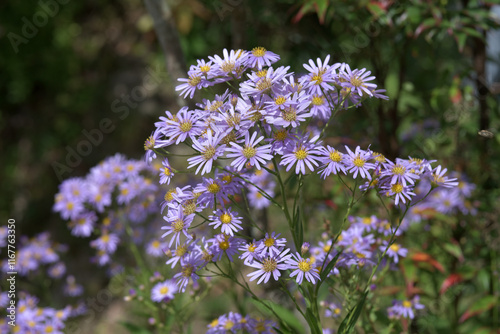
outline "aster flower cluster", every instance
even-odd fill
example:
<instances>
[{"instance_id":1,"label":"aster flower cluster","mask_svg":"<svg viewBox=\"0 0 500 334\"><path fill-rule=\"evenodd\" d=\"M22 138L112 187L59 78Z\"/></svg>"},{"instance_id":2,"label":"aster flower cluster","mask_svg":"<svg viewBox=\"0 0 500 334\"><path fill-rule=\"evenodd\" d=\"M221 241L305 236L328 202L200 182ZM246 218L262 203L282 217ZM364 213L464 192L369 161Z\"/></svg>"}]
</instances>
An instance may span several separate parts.
<instances>
[{"instance_id":1,"label":"aster flower cluster","mask_svg":"<svg viewBox=\"0 0 500 334\"><path fill-rule=\"evenodd\" d=\"M425 308L425 306L419 302L420 298L417 294L410 300L403 300L405 301L398 300L394 300L392 306L387 309L388 314L390 319L395 319L406 318L413 319L415 316L415 311L420 310Z\"/></svg>"},{"instance_id":2,"label":"aster flower cluster","mask_svg":"<svg viewBox=\"0 0 500 334\"><path fill-rule=\"evenodd\" d=\"M271 320L267 320L259 318L250 317L249 315L243 317L240 313L230 312L213 320L208 326L207 334L226 334L230 333L271 334L277 333L273 328L279 328L277 324Z\"/></svg>"},{"instance_id":3,"label":"aster flower cluster","mask_svg":"<svg viewBox=\"0 0 500 334\"><path fill-rule=\"evenodd\" d=\"M134 225L132 240L137 244L143 244L149 255L158 257L162 255L162 250L165 245L161 241L150 236L155 228L154 222L148 225L142 224L154 214L157 214L159 187L153 180L162 166L150 166L144 162L139 160L126 159L123 155L116 154L92 168L86 177L77 177L66 180L60 186L59 192L55 197L54 211L58 212L62 218L69 221L68 225L71 230L72 235L79 237L93 237L90 246L96 250L95 262L101 266L108 266L111 274L121 271L122 267L120 261L112 261L112 257L123 240L127 238L124 221Z\"/></svg>"},{"instance_id":4,"label":"aster flower cluster","mask_svg":"<svg viewBox=\"0 0 500 334\"><path fill-rule=\"evenodd\" d=\"M43 232L31 238L24 236L20 236L19 248L16 253L16 271L21 276L35 275L43 271L51 278L58 279L64 276L66 269L64 262L60 258L60 254L67 252L67 246L61 244L57 244L51 241L49 232ZM3 273L9 272L9 265L7 259L0 261ZM2 230L6 230L3 226L0 230L0 236ZM0 249L7 246L5 245L0 245Z\"/></svg>"},{"instance_id":5,"label":"aster flower cluster","mask_svg":"<svg viewBox=\"0 0 500 334\"><path fill-rule=\"evenodd\" d=\"M346 63L330 63L330 56L304 64L305 73L297 76L285 66L273 66L280 56L259 47L252 50L223 50L223 57L216 55L191 66L188 75L176 89L184 97L193 98L197 91L219 85L229 86L211 99L204 99L192 110L185 106L176 113L166 112L155 125L156 129L144 144L146 162L162 161L161 184L175 184L176 175L181 174L169 160L172 156L187 156L187 169L195 175L185 187L174 186L166 191L161 207L164 222L162 239L167 246L168 264L176 271L172 279L157 284L154 300L170 300L174 293L184 293L191 281L195 286L202 270L214 276L233 277L217 263L225 260L227 265L245 266L252 271L246 275L246 280L260 284L281 280L308 285L321 284L325 277L338 274L340 268L378 268L377 260L384 253L395 263L407 255L407 250L393 241L400 227L375 217L362 218L345 216L351 226L340 234L335 244L328 236L313 247L303 241L302 224L308 223L307 218L300 218L296 195L287 196L285 184L290 180L299 180L299 188L306 177L318 175L322 178L353 179L364 194L371 190L381 196L392 198L394 205L409 208L416 195L415 189L425 182L431 186L425 195L436 188L451 189L457 185L456 179L446 176L446 169L440 166L433 167L431 161L410 158L390 160L368 148L332 147L323 143L325 130L339 112L359 106L369 99L388 99L373 81L375 77L365 69L353 69ZM278 233L264 229L254 219L251 209L262 209L273 205L282 211L289 225L293 241ZM231 313L221 327L228 333L241 320ZM252 226L260 231L261 237L257 238L249 231ZM182 154L172 153L168 147L176 145L176 152L183 149ZM294 199L293 208L289 208L287 198ZM337 257L335 266L327 266Z\"/></svg>"},{"instance_id":6,"label":"aster flower cluster","mask_svg":"<svg viewBox=\"0 0 500 334\"><path fill-rule=\"evenodd\" d=\"M43 333L64 334L65 322L68 318L73 316L71 307L68 306L60 310L48 307L42 307L38 306L39 302L38 298L27 294L23 292L19 292L16 310L16 324L14 327L8 324L8 318L1 312L2 316L0 319L0 333L17 333L21 334L38 333ZM8 291L0 293L0 307L4 312L9 305Z\"/></svg>"}]
</instances>

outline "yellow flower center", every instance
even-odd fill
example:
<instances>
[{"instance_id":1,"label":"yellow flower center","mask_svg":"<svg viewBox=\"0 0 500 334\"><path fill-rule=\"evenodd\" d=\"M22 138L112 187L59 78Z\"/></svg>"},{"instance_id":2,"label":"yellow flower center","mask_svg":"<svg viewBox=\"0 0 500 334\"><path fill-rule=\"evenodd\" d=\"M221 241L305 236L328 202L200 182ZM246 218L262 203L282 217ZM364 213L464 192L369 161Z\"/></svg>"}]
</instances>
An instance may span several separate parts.
<instances>
[{"instance_id":1,"label":"yellow flower center","mask_svg":"<svg viewBox=\"0 0 500 334\"><path fill-rule=\"evenodd\" d=\"M245 146L245 147L242 152L244 157L248 159L254 157L256 154L256 149L250 146Z\"/></svg>"},{"instance_id":2,"label":"yellow flower center","mask_svg":"<svg viewBox=\"0 0 500 334\"><path fill-rule=\"evenodd\" d=\"M211 159L215 156L216 151L214 147L210 146L208 146L205 150L202 155L205 160L207 161Z\"/></svg>"},{"instance_id":3,"label":"yellow flower center","mask_svg":"<svg viewBox=\"0 0 500 334\"><path fill-rule=\"evenodd\" d=\"M301 271L306 272L310 271L312 267L311 263L310 263L305 260L301 260L298 264L298 267Z\"/></svg>"},{"instance_id":4,"label":"yellow flower center","mask_svg":"<svg viewBox=\"0 0 500 334\"><path fill-rule=\"evenodd\" d=\"M312 102L312 104L317 106L325 104L324 103L324 98L321 96L317 95L313 95Z\"/></svg>"},{"instance_id":5,"label":"yellow flower center","mask_svg":"<svg viewBox=\"0 0 500 334\"><path fill-rule=\"evenodd\" d=\"M160 294L167 294L169 290L168 287L164 286L165 287L160 288Z\"/></svg>"},{"instance_id":6,"label":"yellow flower center","mask_svg":"<svg viewBox=\"0 0 500 334\"><path fill-rule=\"evenodd\" d=\"M366 225L370 225L372 220L370 219L372 218L366 217L362 219L362 223Z\"/></svg>"},{"instance_id":7,"label":"yellow flower center","mask_svg":"<svg viewBox=\"0 0 500 334\"><path fill-rule=\"evenodd\" d=\"M274 100L276 105L281 105L285 103L286 102L286 98L282 96L278 96L280 97L275 98L275 100Z\"/></svg>"},{"instance_id":8,"label":"yellow flower center","mask_svg":"<svg viewBox=\"0 0 500 334\"><path fill-rule=\"evenodd\" d=\"M160 242L158 240L154 240L156 241L153 241L152 246L154 248L159 248L160 246Z\"/></svg>"},{"instance_id":9,"label":"yellow flower center","mask_svg":"<svg viewBox=\"0 0 500 334\"><path fill-rule=\"evenodd\" d=\"M201 81L202 78L198 76L191 76L188 81L188 84L193 87L197 86Z\"/></svg>"},{"instance_id":10,"label":"yellow flower center","mask_svg":"<svg viewBox=\"0 0 500 334\"><path fill-rule=\"evenodd\" d=\"M225 175L220 179L223 179L221 180L227 184L229 184L232 180L233 179L232 175Z\"/></svg>"},{"instance_id":11,"label":"yellow flower center","mask_svg":"<svg viewBox=\"0 0 500 334\"><path fill-rule=\"evenodd\" d=\"M263 57L265 54L267 50L265 48L261 47L255 47L254 49L253 47L252 54L256 57Z\"/></svg>"},{"instance_id":12,"label":"yellow flower center","mask_svg":"<svg viewBox=\"0 0 500 334\"><path fill-rule=\"evenodd\" d=\"M296 108L291 107L283 110L282 111L282 117L285 121L290 122L295 121L297 118Z\"/></svg>"},{"instance_id":13,"label":"yellow flower center","mask_svg":"<svg viewBox=\"0 0 500 334\"><path fill-rule=\"evenodd\" d=\"M313 81L315 85L320 85L323 81L323 79L321 75L317 74L318 75L314 75L311 79L312 83Z\"/></svg>"},{"instance_id":14,"label":"yellow flower center","mask_svg":"<svg viewBox=\"0 0 500 334\"><path fill-rule=\"evenodd\" d=\"M342 159L342 155L341 153L337 151L332 151L334 152L330 152L329 156L330 160L332 160L334 162L340 162Z\"/></svg>"},{"instance_id":15,"label":"yellow flower center","mask_svg":"<svg viewBox=\"0 0 500 334\"><path fill-rule=\"evenodd\" d=\"M223 63L220 68L225 72L228 73L232 71L235 67L235 63L230 61L227 61Z\"/></svg>"},{"instance_id":16,"label":"yellow flower center","mask_svg":"<svg viewBox=\"0 0 500 334\"><path fill-rule=\"evenodd\" d=\"M218 319L214 319L210 324L211 327L213 328L217 326L218 326Z\"/></svg>"},{"instance_id":17,"label":"yellow flower center","mask_svg":"<svg viewBox=\"0 0 500 334\"><path fill-rule=\"evenodd\" d=\"M357 167L362 167L364 166L366 161L363 159L358 155L353 161L353 164Z\"/></svg>"},{"instance_id":18,"label":"yellow flower center","mask_svg":"<svg viewBox=\"0 0 500 334\"><path fill-rule=\"evenodd\" d=\"M187 250L187 245L179 245L176 249L175 251L175 255L179 257L180 257L186 254Z\"/></svg>"},{"instance_id":19,"label":"yellow flower center","mask_svg":"<svg viewBox=\"0 0 500 334\"><path fill-rule=\"evenodd\" d=\"M356 76L355 76L350 79L350 83L355 87L359 87L363 85L363 81L358 78L360 77Z\"/></svg>"},{"instance_id":20,"label":"yellow flower center","mask_svg":"<svg viewBox=\"0 0 500 334\"><path fill-rule=\"evenodd\" d=\"M221 101L214 101L210 107L209 106L209 111L215 111L219 109L223 104L223 102Z\"/></svg>"},{"instance_id":21,"label":"yellow flower center","mask_svg":"<svg viewBox=\"0 0 500 334\"><path fill-rule=\"evenodd\" d=\"M227 240L223 240L225 241L219 242L219 246L221 250L226 250L228 249L230 245L228 241Z\"/></svg>"},{"instance_id":22,"label":"yellow flower center","mask_svg":"<svg viewBox=\"0 0 500 334\"><path fill-rule=\"evenodd\" d=\"M188 264L189 265L185 265L187 266L182 267L181 272L184 277L190 277L192 274L194 270L194 268L193 266Z\"/></svg>"},{"instance_id":23,"label":"yellow flower center","mask_svg":"<svg viewBox=\"0 0 500 334\"><path fill-rule=\"evenodd\" d=\"M208 185L207 189L210 193L215 194L219 192L221 188L217 183L213 183L209 185Z\"/></svg>"},{"instance_id":24,"label":"yellow flower center","mask_svg":"<svg viewBox=\"0 0 500 334\"><path fill-rule=\"evenodd\" d=\"M267 238L264 242L264 243L266 247L270 247L274 245L275 243L275 239L273 238Z\"/></svg>"},{"instance_id":25,"label":"yellow flower center","mask_svg":"<svg viewBox=\"0 0 500 334\"><path fill-rule=\"evenodd\" d=\"M386 161L386 160L385 156L379 153L375 152L373 153L375 161L380 162L378 163L382 163Z\"/></svg>"},{"instance_id":26,"label":"yellow flower center","mask_svg":"<svg viewBox=\"0 0 500 334\"><path fill-rule=\"evenodd\" d=\"M75 205L71 202L68 202L66 205L67 210L72 210L74 206Z\"/></svg>"},{"instance_id":27,"label":"yellow flower center","mask_svg":"<svg viewBox=\"0 0 500 334\"><path fill-rule=\"evenodd\" d=\"M196 212L196 208L197 208L196 202L193 200L187 200L183 205L183 213L186 215L192 214L192 213Z\"/></svg>"},{"instance_id":28,"label":"yellow flower center","mask_svg":"<svg viewBox=\"0 0 500 334\"><path fill-rule=\"evenodd\" d=\"M180 123L180 130L183 132L187 132L192 129L192 122L190 121L187 121Z\"/></svg>"},{"instance_id":29,"label":"yellow flower center","mask_svg":"<svg viewBox=\"0 0 500 334\"><path fill-rule=\"evenodd\" d=\"M411 301L405 300L406 301L403 301L402 305L404 306L402 307L409 308L413 305L412 304Z\"/></svg>"},{"instance_id":30,"label":"yellow flower center","mask_svg":"<svg viewBox=\"0 0 500 334\"><path fill-rule=\"evenodd\" d=\"M274 259L268 258L264 260L262 264L262 269L266 272L273 272L277 267L277 263Z\"/></svg>"},{"instance_id":31,"label":"yellow flower center","mask_svg":"<svg viewBox=\"0 0 500 334\"><path fill-rule=\"evenodd\" d=\"M170 176L171 174L171 172L169 168L164 168L164 173L166 176Z\"/></svg>"},{"instance_id":32,"label":"yellow flower center","mask_svg":"<svg viewBox=\"0 0 500 334\"><path fill-rule=\"evenodd\" d=\"M210 69L211 67L208 65L204 65L200 66L200 71L204 73L207 73Z\"/></svg>"},{"instance_id":33,"label":"yellow flower center","mask_svg":"<svg viewBox=\"0 0 500 334\"><path fill-rule=\"evenodd\" d=\"M180 219L177 219L171 223L171 227L173 228L174 232L178 232L177 233L182 231L184 227L184 221Z\"/></svg>"},{"instance_id":34,"label":"yellow flower center","mask_svg":"<svg viewBox=\"0 0 500 334\"><path fill-rule=\"evenodd\" d=\"M273 136L276 141L283 141L288 137L288 133L287 130L283 129L281 130L279 130L274 133Z\"/></svg>"},{"instance_id":35,"label":"yellow flower center","mask_svg":"<svg viewBox=\"0 0 500 334\"><path fill-rule=\"evenodd\" d=\"M402 175L406 172L406 168L405 167L398 164L396 165L392 168L392 172L397 175Z\"/></svg>"},{"instance_id":36,"label":"yellow flower center","mask_svg":"<svg viewBox=\"0 0 500 334\"><path fill-rule=\"evenodd\" d=\"M330 251L331 247L331 245L326 245L323 247L323 251L326 253Z\"/></svg>"},{"instance_id":37,"label":"yellow flower center","mask_svg":"<svg viewBox=\"0 0 500 334\"><path fill-rule=\"evenodd\" d=\"M234 327L234 323L230 320L227 320L224 326L224 329L229 330L233 328Z\"/></svg>"},{"instance_id":38,"label":"yellow flower center","mask_svg":"<svg viewBox=\"0 0 500 334\"><path fill-rule=\"evenodd\" d=\"M271 79L264 77L257 82L256 87L259 91L265 91L271 88L272 84Z\"/></svg>"},{"instance_id":39,"label":"yellow flower center","mask_svg":"<svg viewBox=\"0 0 500 334\"><path fill-rule=\"evenodd\" d=\"M175 194L175 189L171 189L169 190L168 190L164 197L165 201L169 202L173 200L174 199L173 196L174 192Z\"/></svg>"},{"instance_id":40,"label":"yellow flower center","mask_svg":"<svg viewBox=\"0 0 500 334\"><path fill-rule=\"evenodd\" d=\"M248 251L253 253L256 249L257 247L255 244L251 243L252 244L248 245L247 249Z\"/></svg>"},{"instance_id":41,"label":"yellow flower center","mask_svg":"<svg viewBox=\"0 0 500 334\"><path fill-rule=\"evenodd\" d=\"M224 224L228 224L230 223L232 219L231 220L231 215L230 215L226 213L225 213L220 216L220 221Z\"/></svg>"},{"instance_id":42,"label":"yellow flower center","mask_svg":"<svg viewBox=\"0 0 500 334\"><path fill-rule=\"evenodd\" d=\"M403 185L399 183L398 183L391 185L391 189L394 193L398 194L396 193L401 193L403 190Z\"/></svg>"},{"instance_id":43,"label":"yellow flower center","mask_svg":"<svg viewBox=\"0 0 500 334\"><path fill-rule=\"evenodd\" d=\"M308 154L302 147L294 152L295 156L297 159L298 160L305 160L308 155Z\"/></svg>"},{"instance_id":44,"label":"yellow flower center","mask_svg":"<svg viewBox=\"0 0 500 334\"><path fill-rule=\"evenodd\" d=\"M266 77L267 75L268 70L267 69L263 69L257 72L256 73L257 76L261 78Z\"/></svg>"},{"instance_id":45,"label":"yellow flower center","mask_svg":"<svg viewBox=\"0 0 500 334\"><path fill-rule=\"evenodd\" d=\"M390 247L391 250L395 252L397 252L400 248L401 247L397 244L392 244Z\"/></svg>"}]
</instances>

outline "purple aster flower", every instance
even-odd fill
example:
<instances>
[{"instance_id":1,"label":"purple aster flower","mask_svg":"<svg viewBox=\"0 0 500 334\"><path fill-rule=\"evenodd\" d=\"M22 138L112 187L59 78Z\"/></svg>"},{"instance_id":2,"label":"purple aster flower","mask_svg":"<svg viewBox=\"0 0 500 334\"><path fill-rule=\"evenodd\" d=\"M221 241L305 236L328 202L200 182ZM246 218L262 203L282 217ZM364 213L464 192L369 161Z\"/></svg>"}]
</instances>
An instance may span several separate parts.
<instances>
[{"instance_id":1,"label":"purple aster flower","mask_svg":"<svg viewBox=\"0 0 500 334\"><path fill-rule=\"evenodd\" d=\"M231 236L226 234L218 234L213 239L207 240L213 243L210 249L213 255L213 259L216 261L220 261L224 253L226 254L231 262L234 255L238 254L238 248L243 240Z\"/></svg>"},{"instance_id":2,"label":"purple aster flower","mask_svg":"<svg viewBox=\"0 0 500 334\"><path fill-rule=\"evenodd\" d=\"M179 209L177 210L169 209L167 215L162 218L170 224L160 228L167 231L162 235L162 239L163 238L168 235L173 234L169 243L170 248L175 240L176 248L180 243L180 235L184 234L186 238L191 239L191 235L189 235L187 231L193 220L195 215L191 214L186 215L183 210Z\"/></svg>"},{"instance_id":3,"label":"purple aster flower","mask_svg":"<svg viewBox=\"0 0 500 334\"><path fill-rule=\"evenodd\" d=\"M214 226L214 230L221 226L221 232L228 235L233 236L236 231L244 229L241 227L242 221L241 222L242 217L237 216L234 212L231 211L231 207L227 209L219 209L213 213L216 214L208 218L213 221L209 223L209 226Z\"/></svg>"},{"instance_id":4,"label":"purple aster flower","mask_svg":"<svg viewBox=\"0 0 500 334\"><path fill-rule=\"evenodd\" d=\"M253 186L248 186L248 200L251 207L257 209L262 209L270 206L271 201L262 194L258 189ZM269 197L274 197L274 193L275 183L273 182L269 184L268 183L267 187L262 188Z\"/></svg>"},{"instance_id":5,"label":"purple aster flower","mask_svg":"<svg viewBox=\"0 0 500 334\"><path fill-rule=\"evenodd\" d=\"M213 162L220 156L224 154L225 146L218 146L221 139L224 135L217 133L213 136L211 130L207 130L207 137L205 141L201 142L196 139L193 139L193 148L201 153L201 156L192 157L188 159L189 164L187 168L191 168L197 165L199 165L195 173L196 175L201 170L202 175L211 171Z\"/></svg>"},{"instance_id":6,"label":"purple aster flower","mask_svg":"<svg viewBox=\"0 0 500 334\"><path fill-rule=\"evenodd\" d=\"M418 310L426 307L418 302L420 298L417 294L412 300L397 301L397 300L393 301L393 306L388 309L388 312L393 314L394 316L398 318L400 317L413 319L415 317L414 310Z\"/></svg>"},{"instance_id":7,"label":"purple aster flower","mask_svg":"<svg viewBox=\"0 0 500 334\"><path fill-rule=\"evenodd\" d=\"M353 174L353 176L356 180L358 173L362 178L366 178L371 180L371 176L369 170L375 168L375 164L367 162L372 158L371 151L367 150L362 150L358 145L353 153L347 146L346 146L345 146L348 153L348 157L344 160L348 171Z\"/></svg>"},{"instance_id":8,"label":"purple aster flower","mask_svg":"<svg viewBox=\"0 0 500 334\"><path fill-rule=\"evenodd\" d=\"M407 186L405 186L400 183L396 183L394 184L381 186L382 188L382 193L386 193L384 194L389 197L391 196L395 196L395 206L396 204L397 206L400 201L405 204L406 204L406 200L407 200L411 201L411 196L415 196L416 195L413 191L412 193L413 187Z\"/></svg>"},{"instance_id":9,"label":"purple aster flower","mask_svg":"<svg viewBox=\"0 0 500 334\"><path fill-rule=\"evenodd\" d=\"M333 148L328 145L325 147L322 146L318 148L321 152L321 160L324 164L320 173L320 174L324 179L332 173L336 175L340 170L346 175L346 168L343 159L344 154Z\"/></svg>"},{"instance_id":10,"label":"purple aster flower","mask_svg":"<svg viewBox=\"0 0 500 334\"><path fill-rule=\"evenodd\" d=\"M231 75L235 75L238 79L242 73L241 68L245 63L248 56L248 52L240 50L231 50L223 49L223 58L217 55L211 56L209 58L216 66L216 75L220 76L225 77L224 80L228 80L232 78Z\"/></svg>"},{"instance_id":11,"label":"purple aster flower","mask_svg":"<svg viewBox=\"0 0 500 334\"><path fill-rule=\"evenodd\" d=\"M250 138L249 132L245 132L245 143L243 147L233 142L230 142L231 148L226 149L228 158L237 158L230 164L233 166L239 171L244 167L248 161L251 166L255 166L257 169L261 169L260 164L265 164L272 159L272 155L268 153L270 153L271 145L269 144L257 147L257 144L264 139L264 135L256 139L257 133L258 132L254 132Z\"/></svg>"},{"instance_id":12,"label":"purple aster flower","mask_svg":"<svg viewBox=\"0 0 500 334\"><path fill-rule=\"evenodd\" d=\"M83 288L81 285L77 284L75 279L74 276L68 276L66 280L66 284L64 287L64 291L66 295L74 297L76 296L80 296L83 292Z\"/></svg>"},{"instance_id":13,"label":"purple aster flower","mask_svg":"<svg viewBox=\"0 0 500 334\"><path fill-rule=\"evenodd\" d=\"M166 280L166 281L158 283L152 288L151 293L151 300L158 303L162 302L166 302L173 299L174 295L177 291L177 286L173 280Z\"/></svg>"},{"instance_id":14,"label":"purple aster flower","mask_svg":"<svg viewBox=\"0 0 500 334\"><path fill-rule=\"evenodd\" d=\"M62 277L66 272L66 265L62 262L58 262L49 268L47 272L50 277L54 279L58 279Z\"/></svg>"},{"instance_id":15,"label":"purple aster flower","mask_svg":"<svg viewBox=\"0 0 500 334\"><path fill-rule=\"evenodd\" d=\"M420 176L411 171L416 167L411 161L401 159L397 159L395 165L392 161L388 160L384 163L384 170L382 170L381 175L382 177L386 177L390 179L390 184L400 183L404 186L407 186L407 182L414 186L415 180L419 180Z\"/></svg>"},{"instance_id":16,"label":"purple aster flower","mask_svg":"<svg viewBox=\"0 0 500 334\"><path fill-rule=\"evenodd\" d=\"M186 256L191 252L194 250L199 248L195 241L191 239L192 240L188 240L183 244L178 245L172 254L172 258L167 261L166 264L172 264L171 268L174 268L179 261L180 260ZM167 251L167 253L172 253L169 251Z\"/></svg>"},{"instance_id":17,"label":"purple aster flower","mask_svg":"<svg viewBox=\"0 0 500 334\"><path fill-rule=\"evenodd\" d=\"M431 173L432 179L432 185L435 187L439 187L452 188L458 186L459 182L456 182L457 178L451 178L451 179L443 175L447 172L447 168L442 169L441 165L433 169L432 170L429 166L429 170L431 170L432 174Z\"/></svg>"},{"instance_id":18,"label":"purple aster flower","mask_svg":"<svg viewBox=\"0 0 500 334\"><path fill-rule=\"evenodd\" d=\"M254 47L248 55L246 62L247 66L252 67L256 67L260 69L264 66L270 66L279 60L280 56L270 51L269 51L262 47Z\"/></svg>"},{"instance_id":19,"label":"purple aster flower","mask_svg":"<svg viewBox=\"0 0 500 334\"><path fill-rule=\"evenodd\" d=\"M259 246L259 243L255 241L255 238L252 242L241 245L239 249L243 253L238 257L243 260L244 260L244 264L248 265L248 264L253 262L255 258L256 259L262 258L261 257L257 251L256 251Z\"/></svg>"},{"instance_id":20,"label":"purple aster flower","mask_svg":"<svg viewBox=\"0 0 500 334\"><path fill-rule=\"evenodd\" d=\"M118 244L120 240L118 236L116 234L104 232L101 237L91 242L91 246L101 251L103 251L109 254L111 254L115 252Z\"/></svg>"},{"instance_id":21,"label":"purple aster flower","mask_svg":"<svg viewBox=\"0 0 500 334\"><path fill-rule=\"evenodd\" d=\"M174 119L165 121L167 124L162 132L173 141L174 139L176 145L180 143L185 141L188 136L193 139L200 135L202 130L202 125L198 121L200 117L198 114L198 117L194 111L189 111L187 107L182 107L176 115Z\"/></svg>"},{"instance_id":22,"label":"purple aster flower","mask_svg":"<svg viewBox=\"0 0 500 334\"><path fill-rule=\"evenodd\" d=\"M316 283L316 280L320 280L319 272L314 268L313 264L310 259L304 259L299 253L295 253L286 262L289 267L288 269L292 270L290 277L298 276L296 278L297 284L301 285L305 276L306 280L314 284Z\"/></svg>"},{"instance_id":23,"label":"purple aster flower","mask_svg":"<svg viewBox=\"0 0 500 334\"><path fill-rule=\"evenodd\" d=\"M286 238L278 238L282 234L273 232L270 236L267 232L264 238L259 242L259 246L256 251L260 256L264 257L268 254L269 256L273 256L279 254L286 245Z\"/></svg>"},{"instance_id":24,"label":"purple aster flower","mask_svg":"<svg viewBox=\"0 0 500 334\"><path fill-rule=\"evenodd\" d=\"M240 91L243 96L249 96L258 97L264 93L272 92L273 87L279 83L284 77L288 75L287 71L291 67L283 67L283 66L276 69L270 68L249 75L250 80L245 81L240 84Z\"/></svg>"},{"instance_id":25,"label":"purple aster flower","mask_svg":"<svg viewBox=\"0 0 500 334\"><path fill-rule=\"evenodd\" d=\"M209 83L200 75L193 73L187 78L177 78L178 81L183 83L175 87L175 91L181 91L179 95L185 98L188 96L192 99L196 90L207 86Z\"/></svg>"},{"instance_id":26,"label":"purple aster flower","mask_svg":"<svg viewBox=\"0 0 500 334\"><path fill-rule=\"evenodd\" d=\"M279 165L285 165L288 172L296 163L295 174L306 174L305 166L307 166L310 171L314 171L313 164L317 167L319 162L321 158L319 156L321 152L318 145L314 144L318 137L314 137L308 142L305 140L298 142L292 147L286 148L282 159Z\"/></svg>"},{"instance_id":27,"label":"purple aster flower","mask_svg":"<svg viewBox=\"0 0 500 334\"><path fill-rule=\"evenodd\" d=\"M339 63L333 65L329 65L330 55L327 55L323 63L320 58L317 58L317 63L316 65L312 59L309 60L309 64L303 64L304 68L310 73L300 78L300 83L306 88L307 88L310 94L314 94L323 95L322 90L326 92L333 89L330 83L334 83L334 75L336 76L335 70L340 67Z\"/></svg>"},{"instance_id":28,"label":"purple aster flower","mask_svg":"<svg viewBox=\"0 0 500 334\"><path fill-rule=\"evenodd\" d=\"M287 107L286 105L278 109L273 112L265 112L268 114L265 118L268 123L277 126L287 127L291 125L294 128L299 126L301 122L305 122L307 118L312 115L309 109L309 103L306 98L307 98L303 91L299 93L294 93L290 98L290 103Z\"/></svg>"},{"instance_id":29,"label":"purple aster flower","mask_svg":"<svg viewBox=\"0 0 500 334\"><path fill-rule=\"evenodd\" d=\"M204 262L201 257L199 253L191 253L184 257L180 261L181 265L181 269L179 273L175 274L173 278L177 280L177 284L180 292L185 292L185 291L190 279L195 283L200 277L195 273L203 266Z\"/></svg>"},{"instance_id":30,"label":"purple aster flower","mask_svg":"<svg viewBox=\"0 0 500 334\"><path fill-rule=\"evenodd\" d=\"M290 267L285 263L291 256L286 254L291 250L286 248L283 252L275 254L275 256L270 256L261 260L252 262L246 265L259 269L247 275L251 281L255 280L260 277L257 283L258 285L262 282L267 283L272 275L275 281L277 281L281 275L280 270L286 270Z\"/></svg>"},{"instance_id":31,"label":"purple aster flower","mask_svg":"<svg viewBox=\"0 0 500 334\"><path fill-rule=\"evenodd\" d=\"M167 249L166 244L167 243L162 243L158 240L154 240L150 241L146 246L146 253L151 256L155 257L159 257L164 254L164 249Z\"/></svg>"},{"instance_id":32,"label":"purple aster flower","mask_svg":"<svg viewBox=\"0 0 500 334\"><path fill-rule=\"evenodd\" d=\"M97 221L97 215L93 212L89 212L83 214L74 220L70 221L71 233L72 235L80 237L87 237L91 235L94 227L95 222Z\"/></svg>"},{"instance_id":33,"label":"purple aster flower","mask_svg":"<svg viewBox=\"0 0 500 334\"><path fill-rule=\"evenodd\" d=\"M338 318L341 314L342 310L340 306L334 303L326 303L325 317L331 318L329 317Z\"/></svg>"},{"instance_id":34,"label":"purple aster flower","mask_svg":"<svg viewBox=\"0 0 500 334\"><path fill-rule=\"evenodd\" d=\"M162 162L162 166L163 164L164 168L160 169L160 175L159 173L160 179L159 183L162 184L170 184L170 181L175 174L174 173L169 163L168 158L165 158Z\"/></svg>"},{"instance_id":35,"label":"purple aster flower","mask_svg":"<svg viewBox=\"0 0 500 334\"><path fill-rule=\"evenodd\" d=\"M408 251L406 248L401 247L401 245L394 243L388 248L387 253L387 255L391 258L393 258L395 263L399 263L399 256L404 257L408 256L407 255ZM379 248L383 253L387 247L388 243L387 241L384 241L382 245Z\"/></svg>"},{"instance_id":36,"label":"purple aster flower","mask_svg":"<svg viewBox=\"0 0 500 334\"><path fill-rule=\"evenodd\" d=\"M372 97L372 91L376 89L376 85L372 83L367 83L375 78L374 76L370 76L371 72L364 68L360 70L356 69L352 71L349 65L344 63L340 68L339 73L340 78L342 78L340 85L344 87L350 88L351 92L356 93L360 96L363 96L363 92Z\"/></svg>"}]
</instances>

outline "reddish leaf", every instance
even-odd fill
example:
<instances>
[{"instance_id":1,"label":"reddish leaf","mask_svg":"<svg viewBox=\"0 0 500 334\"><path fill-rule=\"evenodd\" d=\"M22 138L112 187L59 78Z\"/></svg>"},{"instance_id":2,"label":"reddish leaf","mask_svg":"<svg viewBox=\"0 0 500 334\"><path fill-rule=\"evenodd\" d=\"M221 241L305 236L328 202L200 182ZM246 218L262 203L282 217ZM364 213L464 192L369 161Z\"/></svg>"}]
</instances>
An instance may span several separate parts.
<instances>
[{"instance_id":1,"label":"reddish leaf","mask_svg":"<svg viewBox=\"0 0 500 334\"><path fill-rule=\"evenodd\" d=\"M465 312L462 315L459 320L459 323L462 323L471 317L475 316L489 310L498 304L498 300L496 296L491 296L491 295L482 298L477 301Z\"/></svg>"},{"instance_id":2,"label":"reddish leaf","mask_svg":"<svg viewBox=\"0 0 500 334\"><path fill-rule=\"evenodd\" d=\"M413 254L411 259L415 262L419 262L428 263L441 272L445 272L445 271L442 265L430 255L422 252L418 252Z\"/></svg>"},{"instance_id":3,"label":"reddish leaf","mask_svg":"<svg viewBox=\"0 0 500 334\"><path fill-rule=\"evenodd\" d=\"M328 199L329 200L325 200L325 204L329 207L335 209L339 208L338 207L332 200Z\"/></svg>"},{"instance_id":4,"label":"reddish leaf","mask_svg":"<svg viewBox=\"0 0 500 334\"><path fill-rule=\"evenodd\" d=\"M443 282L440 289L440 294L442 295L448 288L461 282L464 280L461 274L455 273L453 273L449 275Z\"/></svg>"}]
</instances>

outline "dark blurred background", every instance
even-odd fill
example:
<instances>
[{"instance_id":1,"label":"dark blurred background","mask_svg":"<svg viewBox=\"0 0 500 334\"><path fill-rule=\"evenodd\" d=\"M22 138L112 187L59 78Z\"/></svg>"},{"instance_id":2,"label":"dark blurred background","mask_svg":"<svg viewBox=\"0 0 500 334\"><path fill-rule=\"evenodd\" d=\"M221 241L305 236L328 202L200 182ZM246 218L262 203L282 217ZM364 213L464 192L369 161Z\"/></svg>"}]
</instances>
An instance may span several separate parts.
<instances>
[{"instance_id":1,"label":"dark blurred background","mask_svg":"<svg viewBox=\"0 0 500 334\"><path fill-rule=\"evenodd\" d=\"M344 114L331 129L331 135L355 143L367 146L388 156L434 158L452 169L466 172L484 193L483 206L492 212L498 197L499 171L499 62L498 14L494 16L495 1L373 1L353 0L255 1L233 0L211 1L145 1L149 5L156 5L157 28L170 27L175 29L158 31L145 3L138 0L121 1L107 0L96 1L43 0L36 2L1 2L0 7L0 112L1 188L0 215L3 221L12 216L19 222L20 233L30 235L49 229L63 236L69 234L59 217L50 211L61 179L85 175L90 168L109 155L120 152L132 158L142 158L144 140L152 133L154 121L166 110L177 112L180 104L174 90L176 77L198 58L221 53L223 48L252 48L260 45L281 55L282 61L277 65L289 65L299 73L306 60L331 54L334 62L347 62L354 68L366 67L377 76L376 83L387 90L389 102L372 103ZM166 54L160 47L166 45Z\"/></svg>"}]
</instances>

